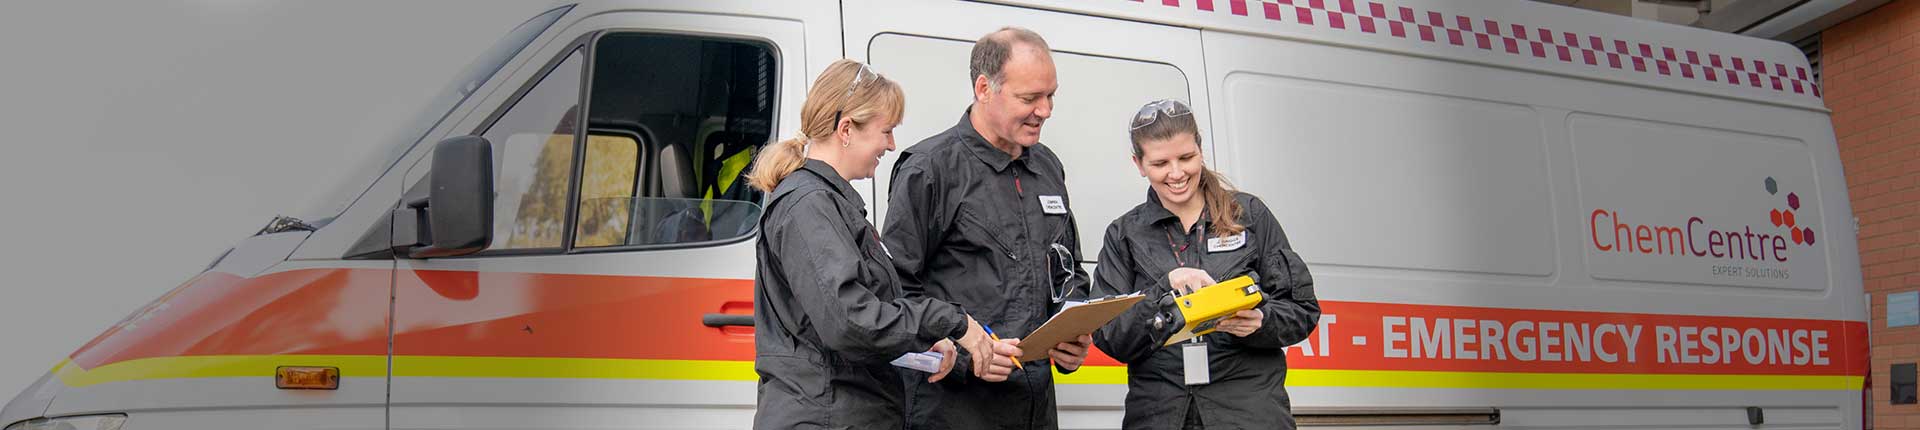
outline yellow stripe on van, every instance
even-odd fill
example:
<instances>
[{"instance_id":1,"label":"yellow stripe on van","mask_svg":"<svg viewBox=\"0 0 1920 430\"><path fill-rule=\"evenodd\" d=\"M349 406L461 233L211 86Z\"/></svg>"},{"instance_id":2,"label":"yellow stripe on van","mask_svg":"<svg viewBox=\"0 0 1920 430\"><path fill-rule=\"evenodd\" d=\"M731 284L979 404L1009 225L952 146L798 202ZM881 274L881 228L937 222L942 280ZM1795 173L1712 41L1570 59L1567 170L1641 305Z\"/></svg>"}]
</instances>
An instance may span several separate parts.
<instances>
[{"instance_id":1,"label":"yellow stripe on van","mask_svg":"<svg viewBox=\"0 0 1920 430\"><path fill-rule=\"evenodd\" d=\"M1633 390L1860 390L1864 379L1858 376L1795 375L1640 374L1513 373L1483 372L1384 371L1293 369L1288 371L1287 382L1290 386L1413 388L1496 389L1551 389L1570 390L1593 389Z\"/></svg>"},{"instance_id":2,"label":"yellow stripe on van","mask_svg":"<svg viewBox=\"0 0 1920 430\"><path fill-rule=\"evenodd\" d=\"M1058 384L1079 384L1096 385L1100 384L1123 385L1127 384L1127 368L1122 366L1083 366L1071 374L1062 374L1055 368L1054 373L1054 381Z\"/></svg>"},{"instance_id":3,"label":"yellow stripe on van","mask_svg":"<svg viewBox=\"0 0 1920 430\"><path fill-rule=\"evenodd\" d=\"M342 377L385 377L386 357L358 355L230 355L226 356L185 356L138 359L114 363L91 369L82 369L78 364L68 363L58 367L54 374L63 384L73 387L83 387L106 383L139 380L238 377L274 377L279 366L320 366L340 368Z\"/></svg>"},{"instance_id":4,"label":"yellow stripe on van","mask_svg":"<svg viewBox=\"0 0 1920 430\"><path fill-rule=\"evenodd\" d=\"M394 361L394 377L460 377L634 379L745 381L758 381L753 361L613 359L583 358L468 357L428 356L395 356Z\"/></svg>"},{"instance_id":5,"label":"yellow stripe on van","mask_svg":"<svg viewBox=\"0 0 1920 430\"><path fill-rule=\"evenodd\" d=\"M1859 390L1864 378L1853 376L1662 374L1595 374L1289 369L1286 385L1296 387L1600 390ZM394 377L699 380L714 381L757 381L752 361L420 356L397 356L393 358ZM235 377L273 377L278 366L339 366L344 377L377 377L384 376L387 362L384 356L253 355L245 356L195 356L140 359L111 364L94 369L85 369L65 360L51 370L62 383L74 387L133 380ZM1074 385L1126 385L1127 377L1125 366L1086 366L1071 374L1054 373L1056 383Z\"/></svg>"},{"instance_id":6,"label":"yellow stripe on van","mask_svg":"<svg viewBox=\"0 0 1920 430\"><path fill-rule=\"evenodd\" d=\"M1681 374L1596 374L1406 371L1288 369L1286 384L1291 387L1445 388L1454 389L1547 389L1570 390L1593 389L1631 390L1860 390L1865 379L1858 376L1745 375ZM1126 384L1126 369L1118 366L1089 366L1069 375L1055 372L1055 382L1062 384Z\"/></svg>"}]
</instances>

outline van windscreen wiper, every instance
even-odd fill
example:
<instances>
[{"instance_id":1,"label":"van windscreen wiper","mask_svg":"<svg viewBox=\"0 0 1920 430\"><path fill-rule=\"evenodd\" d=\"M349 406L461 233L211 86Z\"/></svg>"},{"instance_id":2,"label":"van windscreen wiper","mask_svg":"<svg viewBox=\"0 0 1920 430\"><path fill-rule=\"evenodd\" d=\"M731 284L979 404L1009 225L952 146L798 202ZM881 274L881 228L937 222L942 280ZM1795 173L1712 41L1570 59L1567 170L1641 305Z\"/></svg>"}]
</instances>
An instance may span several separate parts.
<instances>
[{"instance_id":1,"label":"van windscreen wiper","mask_svg":"<svg viewBox=\"0 0 1920 430\"><path fill-rule=\"evenodd\" d=\"M317 228L299 219L292 217L281 215L271 220L268 224L255 234L255 236L293 231L316 231Z\"/></svg>"}]
</instances>

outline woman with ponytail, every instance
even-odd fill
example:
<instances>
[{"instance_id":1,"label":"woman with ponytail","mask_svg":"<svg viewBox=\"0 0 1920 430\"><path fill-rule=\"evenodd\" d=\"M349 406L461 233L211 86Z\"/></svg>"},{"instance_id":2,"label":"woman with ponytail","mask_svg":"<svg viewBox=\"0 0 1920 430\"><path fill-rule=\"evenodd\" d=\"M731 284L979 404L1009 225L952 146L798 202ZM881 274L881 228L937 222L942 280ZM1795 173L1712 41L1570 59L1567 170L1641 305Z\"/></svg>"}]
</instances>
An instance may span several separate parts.
<instances>
[{"instance_id":1,"label":"woman with ponytail","mask_svg":"<svg viewBox=\"0 0 1920 430\"><path fill-rule=\"evenodd\" d=\"M1106 232L1093 285L1094 296L1142 292L1153 298L1182 294L1233 277L1253 274L1265 298L1261 304L1220 321L1216 332L1170 346L1162 346L1183 324L1156 324L1153 317L1162 311L1161 300L1144 300L1093 334L1096 347L1129 366L1124 428L1295 428L1284 383L1286 368L1284 347L1304 340L1316 328L1320 310L1307 267L1292 249L1276 218L1261 199L1236 190L1205 164L1199 130L1190 108L1176 100L1161 100L1144 105L1129 123L1133 161L1150 188L1145 202L1113 221ZM1188 373L1184 364L1190 359L1206 364L1207 372Z\"/></svg>"},{"instance_id":2,"label":"woman with ponytail","mask_svg":"<svg viewBox=\"0 0 1920 430\"><path fill-rule=\"evenodd\" d=\"M903 428L904 391L899 370L888 363L903 354L925 351L941 352L943 359L929 381L945 378L960 347L971 355L976 376L991 380L995 368L1010 368L1019 348L992 339L978 323L956 306L940 301L904 298L890 258L866 216L865 203L848 181L872 177L881 156L894 148L892 132L904 114L904 95L899 85L858 62L840 59L829 66L815 81L801 109L801 136L782 141L758 154L748 178L751 185L769 194L757 247L754 317L758 394L755 429Z\"/></svg>"}]
</instances>

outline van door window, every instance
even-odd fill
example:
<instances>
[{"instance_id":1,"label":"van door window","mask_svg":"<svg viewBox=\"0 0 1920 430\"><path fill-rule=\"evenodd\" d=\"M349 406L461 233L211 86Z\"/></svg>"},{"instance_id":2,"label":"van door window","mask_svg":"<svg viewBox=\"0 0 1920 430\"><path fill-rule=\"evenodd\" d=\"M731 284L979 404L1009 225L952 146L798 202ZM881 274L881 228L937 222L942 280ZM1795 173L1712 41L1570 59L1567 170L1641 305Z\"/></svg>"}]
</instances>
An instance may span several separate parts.
<instances>
[{"instance_id":1,"label":"van door window","mask_svg":"<svg viewBox=\"0 0 1920 430\"><path fill-rule=\"evenodd\" d=\"M682 244L725 241L751 235L759 217L761 193L748 186L743 178L751 161L772 135L777 73L773 51L763 43L649 33L611 33L596 41L587 123L588 137L574 246L583 248Z\"/></svg>"},{"instance_id":2,"label":"van door window","mask_svg":"<svg viewBox=\"0 0 1920 430\"><path fill-rule=\"evenodd\" d=\"M623 235L630 220L631 209L625 202L635 195L639 180L636 160L644 164L645 154L640 151L640 140L639 136L603 132L590 134L587 141L587 157L583 168L580 213L575 246L584 247L603 247L623 244Z\"/></svg>"},{"instance_id":3,"label":"van door window","mask_svg":"<svg viewBox=\"0 0 1920 430\"><path fill-rule=\"evenodd\" d=\"M523 96L482 134L494 147L495 169L494 240L492 249L521 249L560 248L562 244L575 139L583 56L577 49L554 68Z\"/></svg>"}]
</instances>

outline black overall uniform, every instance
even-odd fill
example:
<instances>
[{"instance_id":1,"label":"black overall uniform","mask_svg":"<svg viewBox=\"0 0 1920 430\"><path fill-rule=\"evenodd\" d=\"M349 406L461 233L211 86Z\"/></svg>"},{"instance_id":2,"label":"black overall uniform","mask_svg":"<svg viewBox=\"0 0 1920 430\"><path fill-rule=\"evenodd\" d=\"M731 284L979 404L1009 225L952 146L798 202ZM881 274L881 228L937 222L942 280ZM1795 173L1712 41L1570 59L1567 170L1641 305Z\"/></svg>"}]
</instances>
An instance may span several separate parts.
<instances>
[{"instance_id":1,"label":"black overall uniform","mask_svg":"<svg viewBox=\"0 0 1920 430\"><path fill-rule=\"evenodd\" d=\"M761 222L755 290L755 369L759 379L755 429L894 429L903 427L904 393L899 381L903 376L925 378L925 373L898 370L888 363L904 353L924 351L943 338L959 338L966 333L966 317L956 306L940 301L904 298L890 259L873 226L865 219L864 201L830 165L809 159L802 168L786 177L771 194L766 213Z\"/></svg>"},{"instance_id":2,"label":"black overall uniform","mask_svg":"<svg viewBox=\"0 0 1920 430\"><path fill-rule=\"evenodd\" d=\"M1079 239L1070 208L1062 163L1043 143L1026 148L1018 160L990 145L973 127L968 112L954 127L905 149L895 166L884 236L909 296L923 295L957 304L1003 338L1022 338L1045 322L1061 305L1052 301L1055 289L1074 291L1073 297L1085 297L1088 275L1078 264ZM1058 427L1051 369L1046 359L1029 362L1003 382L989 383L972 377L970 363L964 353L949 377L931 385L922 378L907 378L910 429L1022 429ZM1049 348L1054 345L1021 345L1025 348ZM1054 249L1056 244L1067 251L1064 257Z\"/></svg>"},{"instance_id":3,"label":"black overall uniform","mask_svg":"<svg viewBox=\"0 0 1920 430\"><path fill-rule=\"evenodd\" d=\"M1094 342L1105 353L1128 365L1129 383L1123 428L1134 429L1175 429L1203 423L1206 428L1237 429L1294 429L1288 396L1285 390L1286 360L1283 348L1305 339L1317 326L1320 310L1308 269L1289 244L1277 220L1261 200L1243 192L1234 197L1244 207L1238 222L1246 228L1244 237L1215 238L1210 231L1210 207L1190 229L1182 230L1179 218L1163 207L1151 190L1146 201L1115 220L1107 230L1096 273L1095 295L1143 292L1149 296L1095 333ZM1210 384L1186 386L1182 344L1160 346L1184 324L1172 321L1155 330L1151 319L1161 310L1159 298L1171 292L1167 274L1177 267L1199 268L1219 281L1254 273L1265 300L1256 308L1265 313L1261 328L1245 338L1218 331L1202 337L1208 349Z\"/></svg>"}]
</instances>

